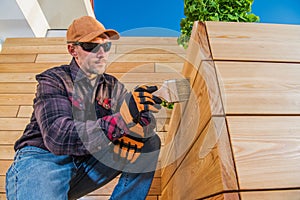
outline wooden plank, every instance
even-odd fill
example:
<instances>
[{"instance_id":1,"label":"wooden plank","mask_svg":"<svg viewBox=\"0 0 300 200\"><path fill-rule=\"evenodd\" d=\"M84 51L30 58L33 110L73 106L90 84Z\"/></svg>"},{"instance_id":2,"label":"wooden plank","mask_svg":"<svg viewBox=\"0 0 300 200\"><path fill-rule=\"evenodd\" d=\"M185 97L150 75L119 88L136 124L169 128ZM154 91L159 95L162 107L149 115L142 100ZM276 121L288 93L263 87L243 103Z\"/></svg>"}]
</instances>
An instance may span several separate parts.
<instances>
[{"instance_id":1,"label":"wooden plank","mask_svg":"<svg viewBox=\"0 0 300 200\"><path fill-rule=\"evenodd\" d=\"M184 60L185 55L181 54L111 54L108 60L108 62L183 62ZM36 63L59 62L70 62L71 58L71 55L67 54L38 54L36 59Z\"/></svg>"},{"instance_id":2,"label":"wooden plank","mask_svg":"<svg viewBox=\"0 0 300 200\"><path fill-rule=\"evenodd\" d=\"M278 63L243 62L216 62L216 65L218 73L218 80L221 89L223 102L224 102L225 108L227 114L300 114L300 81L299 77L300 71L300 64Z\"/></svg>"},{"instance_id":3,"label":"wooden plank","mask_svg":"<svg viewBox=\"0 0 300 200\"><path fill-rule=\"evenodd\" d=\"M192 85L198 72L198 69L200 65L203 60L211 60L210 45L209 47L208 37L206 32L206 28L203 23L194 22L194 24L189 42L188 48L187 51L186 60L184 64L183 70L182 72L184 76L189 78Z\"/></svg>"},{"instance_id":4,"label":"wooden plank","mask_svg":"<svg viewBox=\"0 0 300 200\"><path fill-rule=\"evenodd\" d=\"M1 193L5 193L5 176L0 176L0 191Z\"/></svg>"},{"instance_id":5,"label":"wooden plank","mask_svg":"<svg viewBox=\"0 0 300 200\"><path fill-rule=\"evenodd\" d=\"M19 37L17 38L6 38L5 42L4 40L3 48L7 47L6 46L10 47L11 46L24 46L37 45L35 46L44 45L59 45L66 44L66 39L63 37L44 37L26 38Z\"/></svg>"},{"instance_id":6,"label":"wooden plank","mask_svg":"<svg viewBox=\"0 0 300 200\"><path fill-rule=\"evenodd\" d=\"M1 160L0 171L0 176L5 176L8 169L12 163L13 160Z\"/></svg>"},{"instance_id":7,"label":"wooden plank","mask_svg":"<svg viewBox=\"0 0 300 200\"><path fill-rule=\"evenodd\" d=\"M19 106L0 106L0 117L16 117L19 109Z\"/></svg>"},{"instance_id":8,"label":"wooden plank","mask_svg":"<svg viewBox=\"0 0 300 200\"><path fill-rule=\"evenodd\" d=\"M13 146L14 145L0 145L0 160L12 160L14 158L15 152Z\"/></svg>"},{"instance_id":9,"label":"wooden plank","mask_svg":"<svg viewBox=\"0 0 300 200\"><path fill-rule=\"evenodd\" d=\"M0 94L14 94L18 93L25 94L34 94L36 89L37 84L35 83L7 83L0 82Z\"/></svg>"},{"instance_id":10,"label":"wooden plank","mask_svg":"<svg viewBox=\"0 0 300 200\"><path fill-rule=\"evenodd\" d=\"M183 63L155 63L155 72L176 72L181 73L183 68Z\"/></svg>"},{"instance_id":11,"label":"wooden plank","mask_svg":"<svg viewBox=\"0 0 300 200\"><path fill-rule=\"evenodd\" d=\"M32 105L33 103L33 99L35 95L33 94L1 94L0 97L0 106L7 106L24 105Z\"/></svg>"},{"instance_id":12,"label":"wooden plank","mask_svg":"<svg viewBox=\"0 0 300 200\"><path fill-rule=\"evenodd\" d=\"M172 115L169 125L170 129L165 141L166 149L169 149L164 151L165 154L171 154L166 156L166 159L162 160L163 166L167 166L165 170L162 171L162 188L164 188L166 183L168 183L172 175L178 166L181 162L188 149L191 147L197 136L204 128L211 117L211 110L208 91L205 81L202 76L198 73L194 82L192 88L189 101L185 105L179 104L176 105ZM176 164L168 165L176 159ZM170 143L174 143L174 146L167 145Z\"/></svg>"},{"instance_id":13,"label":"wooden plank","mask_svg":"<svg viewBox=\"0 0 300 200\"><path fill-rule=\"evenodd\" d=\"M226 126L225 119L221 117L213 117L211 121L201 133L199 137L183 161L170 181L173 188L172 194L179 199L200 199L220 192L236 190L238 189L237 180L235 174L234 167L227 130ZM182 187L182 183L185 183L185 187ZM201 187L198 187L200 183Z\"/></svg>"},{"instance_id":14,"label":"wooden plank","mask_svg":"<svg viewBox=\"0 0 300 200\"><path fill-rule=\"evenodd\" d=\"M64 54L68 53L67 46L66 44L60 45L51 45L47 44L49 45L32 45L24 46L26 45L10 46L4 45L4 47L1 52L1 54L28 54L29 52L32 53L36 54L39 53L60 53Z\"/></svg>"},{"instance_id":15,"label":"wooden plank","mask_svg":"<svg viewBox=\"0 0 300 200\"><path fill-rule=\"evenodd\" d=\"M283 199L290 200L299 200L300 195L300 191L299 189L297 190L283 190L265 191L257 191L245 192L241 192L241 200L255 200L259 199L268 200L285 200Z\"/></svg>"},{"instance_id":16,"label":"wooden plank","mask_svg":"<svg viewBox=\"0 0 300 200\"><path fill-rule=\"evenodd\" d=\"M228 124L235 160L239 183L241 189L262 189L285 188L292 188L299 187L300 181L298 174L300 174L300 145L300 116L249 116L245 117L237 116L235 117L227 117Z\"/></svg>"},{"instance_id":17,"label":"wooden plank","mask_svg":"<svg viewBox=\"0 0 300 200\"><path fill-rule=\"evenodd\" d=\"M20 107L17 117L24 118L30 118L32 114L33 110L33 106L20 106Z\"/></svg>"},{"instance_id":18,"label":"wooden plank","mask_svg":"<svg viewBox=\"0 0 300 200\"><path fill-rule=\"evenodd\" d=\"M35 60L37 56L36 54L0 54L0 63L17 63L22 62L27 63L31 63L35 62Z\"/></svg>"},{"instance_id":19,"label":"wooden plank","mask_svg":"<svg viewBox=\"0 0 300 200\"><path fill-rule=\"evenodd\" d=\"M186 53L184 48L176 44L174 45L148 45L143 44L139 45L117 45L116 52L118 54L126 53L143 54L162 54L171 53L184 54Z\"/></svg>"},{"instance_id":20,"label":"wooden plank","mask_svg":"<svg viewBox=\"0 0 300 200\"><path fill-rule=\"evenodd\" d=\"M202 61L199 70L199 76L202 76L206 88L208 93L209 104L211 112L213 116L219 116L224 115L224 112L223 103L221 99L220 89L218 83L217 75L215 69L214 63L211 61Z\"/></svg>"},{"instance_id":21,"label":"wooden plank","mask_svg":"<svg viewBox=\"0 0 300 200\"><path fill-rule=\"evenodd\" d=\"M0 129L0 145L13 145L18 138L22 135L23 131L23 130L12 131L10 130L4 130Z\"/></svg>"},{"instance_id":22,"label":"wooden plank","mask_svg":"<svg viewBox=\"0 0 300 200\"><path fill-rule=\"evenodd\" d=\"M26 125L29 123L29 119L27 118L0 118L0 130L7 131L20 131L24 130Z\"/></svg>"},{"instance_id":23,"label":"wooden plank","mask_svg":"<svg viewBox=\"0 0 300 200\"><path fill-rule=\"evenodd\" d=\"M300 33L300 26L292 25L253 23L222 22L221 22L206 22L207 29L212 52L213 58L217 60L242 60L265 61L300 62L300 41L299 37ZM223 48L227 46L231 48Z\"/></svg>"},{"instance_id":24,"label":"wooden plank","mask_svg":"<svg viewBox=\"0 0 300 200\"><path fill-rule=\"evenodd\" d=\"M37 54L36 61L34 62L39 63L49 63L49 62L53 63L57 62L58 63L70 63L71 59L72 61L72 57L71 55L66 53L67 54Z\"/></svg>"},{"instance_id":25,"label":"wooden plank","mask_svg":"<svg viewBox=\"0 0 300 200\"><path fill-rule=\"evenodd\" d=\"M31 83L36 83L35 77L36 75L36 73L0 73L0 83L10 83L14 82Z\"/></svg>"},{"instance_id":26,"label":"wooden plank","mask_svg":"<svg viewBox=\"0 0 300 200\"><path fill-rule=\"evenodd\" d=\"M0 200L7 200L5 193L0 193Z\"/></svg>"},{"instance_id":27,"label":"wooden plank","mask_svg":"<svg viewBox=\"0 0 300 200\"><path fill-rule=\"evenodd\" d=\"M63 62L65 63L4 63L6 64L0 63L0 73L40 73L50 68L55 66L59 66L67 63Z\"/></svg>"}]
</instances>

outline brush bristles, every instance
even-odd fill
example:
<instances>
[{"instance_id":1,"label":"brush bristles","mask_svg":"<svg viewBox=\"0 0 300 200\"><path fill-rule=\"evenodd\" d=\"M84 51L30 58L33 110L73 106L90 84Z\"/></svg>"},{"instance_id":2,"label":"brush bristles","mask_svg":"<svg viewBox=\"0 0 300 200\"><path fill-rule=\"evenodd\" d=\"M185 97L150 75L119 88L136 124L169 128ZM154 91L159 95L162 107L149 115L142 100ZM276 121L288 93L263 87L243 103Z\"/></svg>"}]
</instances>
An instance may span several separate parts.
<instances>
[{"instance_id":1,"label":"brush bristles","mask_svg":"<svg viewBox=\"0 0 300 200\"><path fill-rule=\"evenodd\" d=\"M167 86L169 91L169 95L170 97L169 102L180 102L188 100L190 95L190 84L188 79L176 79L172 80L167 80Z\"/></svg>"}]
</instances>

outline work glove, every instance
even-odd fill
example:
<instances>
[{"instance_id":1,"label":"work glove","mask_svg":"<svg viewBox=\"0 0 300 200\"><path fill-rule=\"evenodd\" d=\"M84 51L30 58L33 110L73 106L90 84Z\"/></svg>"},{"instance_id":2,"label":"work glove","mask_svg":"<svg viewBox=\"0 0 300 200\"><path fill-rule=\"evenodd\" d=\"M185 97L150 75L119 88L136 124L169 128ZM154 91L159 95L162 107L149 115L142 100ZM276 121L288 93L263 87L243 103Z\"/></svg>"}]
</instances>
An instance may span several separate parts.
<instances>
[{"instance_id":1,"label":"work glove","mask_svg":"<svg viewBox=\"0 0 300 200\"><path fill-rule=\"evenodd\" d=\"M145 112L141 114L141 117L147 125L143 126L139 125L141 124L136 124L135 126L131 128L129 134L126 134L113 142L114 146L113 150L116 156L114 157L119 158L124 158L131 163L134 163L140 155L145 142L146 142L148 138L152 137L155 133L154 130L156 126L156 121L152 113L145 113ZM137 134L137 133L141 133L142 131L144 136L145 137L141 138L141 134Z\"/></svg>"},{"instance_id":2,"label":"work glove","mask_svg":"<svg viewBox=\"0 0 300 200\"><path fill-rule=\"evenodd\" d=\"M121 115L126 123L129 130L129 134L122 137L114 141L114 152L122 158L125 158L133 164L139 156L144 143L149 137L153 136L154 130L156 126L156 122L154 117L152 113L158 112L161 107L161 99L157 97L152 95L151 93L157 90L157 86L139 86L134 89L134 91L127 94L124 101L121 106L120 111Z\"/></svg>"},{"instance_id":3,"label":"work glove","mask_svg":"<svg viewBox=\"0 0 300 200\"><path fill-rule=\"evenodd\" d=\"M157 86L148 86L142 85L144 86L139 86L135 88L133 92L127 93L123 102L120 109L120 113L130 131L133 132L131 136L137 137L144 138L145 134L143 128L151 124L151 119L153 122L154 117L151 118L151 113L157 113L161 107L162 100L159 98L151 94L152 93L157 90Z\"/></svg>"}]
</instances>

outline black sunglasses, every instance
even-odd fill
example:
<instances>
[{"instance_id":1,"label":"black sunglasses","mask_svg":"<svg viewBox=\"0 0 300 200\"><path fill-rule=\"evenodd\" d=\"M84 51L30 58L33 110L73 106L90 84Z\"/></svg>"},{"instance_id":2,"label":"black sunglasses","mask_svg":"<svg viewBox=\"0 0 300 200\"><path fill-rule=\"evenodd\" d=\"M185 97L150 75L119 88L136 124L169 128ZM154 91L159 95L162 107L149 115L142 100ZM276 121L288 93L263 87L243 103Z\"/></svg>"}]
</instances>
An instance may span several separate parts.
<instances>
[{"instance_id":1,"label":"black sunglasses","mask_svg":"<svg viewBox=\"0 0 300 200\"><path fill-rule=\"evenodd\" d=\"M78 45L81 46L84 51L95 53L98 52L101 47L103 48L104 52L108 52L111 48L111 44L113 43L109 42L106 42L101 44L97 43L83 42L75 42L74 45Z\"/></svg>"}]
</instances>

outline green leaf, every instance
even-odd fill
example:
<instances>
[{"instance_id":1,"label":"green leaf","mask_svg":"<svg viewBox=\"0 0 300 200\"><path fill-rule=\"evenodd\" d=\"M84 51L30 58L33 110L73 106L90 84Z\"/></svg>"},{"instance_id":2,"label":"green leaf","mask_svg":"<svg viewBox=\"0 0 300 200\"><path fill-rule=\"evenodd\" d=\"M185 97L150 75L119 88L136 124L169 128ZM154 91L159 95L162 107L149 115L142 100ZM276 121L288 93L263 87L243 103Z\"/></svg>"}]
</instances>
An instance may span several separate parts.
<instances>
[{"instance_id":1,"label":"green leaf","mask_svg":"<svg viewBox=\"0 0 300 200\"><path fill-rule=\"evenodd\" d=\"M188 43L194 21L235 21L240 22L238 21L249 22L258 22L260 18L251 12L251 7L254 0L184 0L184 15L187 17L180 21L181 32L181 36L177 40L178 44L186 48Z\"/></svg>"}]
</instances>

